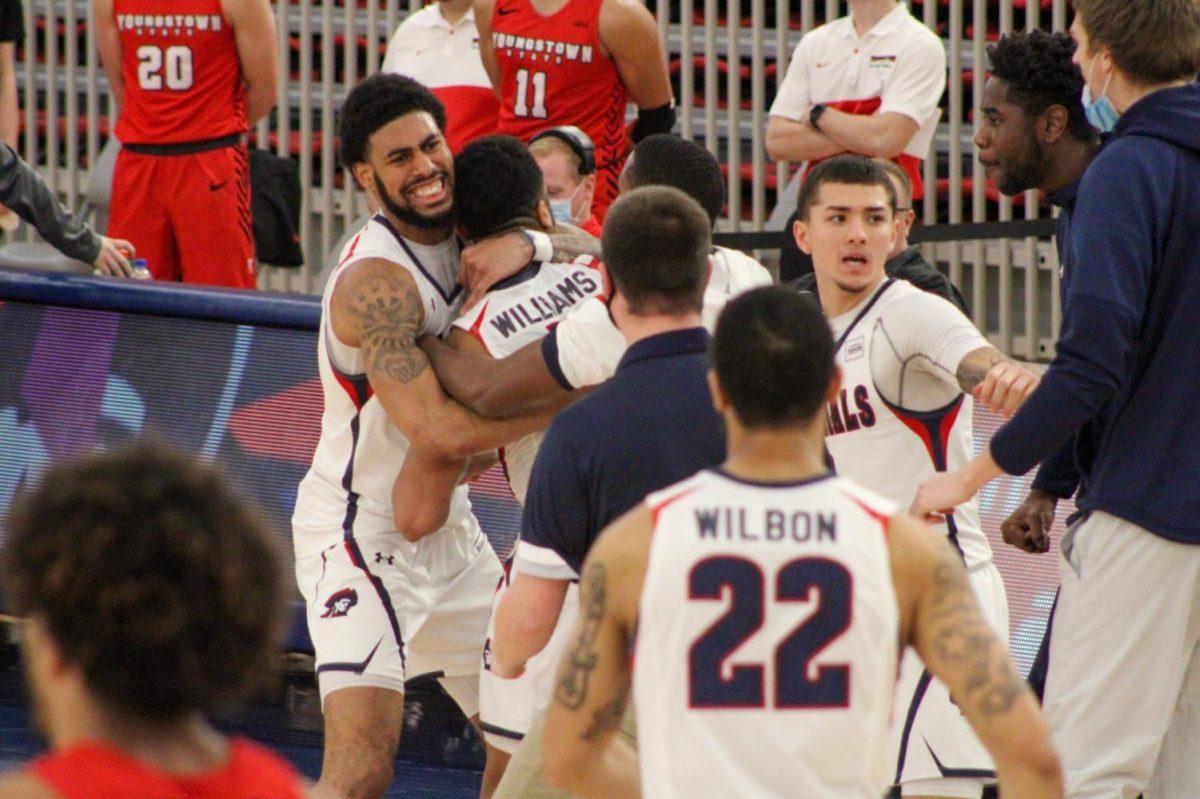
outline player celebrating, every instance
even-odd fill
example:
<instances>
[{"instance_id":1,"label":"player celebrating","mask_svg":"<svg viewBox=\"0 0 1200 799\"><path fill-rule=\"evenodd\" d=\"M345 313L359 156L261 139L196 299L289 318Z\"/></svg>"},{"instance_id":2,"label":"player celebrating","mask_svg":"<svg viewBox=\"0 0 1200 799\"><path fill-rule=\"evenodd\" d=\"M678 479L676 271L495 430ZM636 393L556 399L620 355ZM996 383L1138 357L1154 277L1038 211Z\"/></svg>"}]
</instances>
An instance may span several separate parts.
<instances>
[{"instance_id":1,"label":"player celebrating","mask_svg":"<svg viewBox=\"0 0 1200 799\"><path fill-rule=\"evenodd\" d=\"M528 345L502 360L474 358L431 340L421 342L448 393L484 416L507 416L538 411L549 397L596 385L611 377L627 347L624 339L613 324L604 302L594 297L569 314L540 343ZM704 208L714 228L725 202L725 187L718 160L699 143L668 134L649 136L636 146L621 175L621 193L645 186L669 186L681 190ZM711 330L725 301L743 291L772 282L770 274L761 264L737 250L716 246L712 250L704 300L703 323Z\"/></svg>"},{"instance_id":2,"label":"player celebrating","mask_svg":"<svg viewBox=\"0 0 1200 799\"><path fill-rule=\"evenodd\" d=\"M311 468L299 488L293 521L297 579L306 601L325 718L325 757L319 789L331 796L380 796L390 783L401 724L405 678L433 671L469 718L476 713L479 658L500 566L470 509L466 486L455 490L446 524L424 537L396 533L390 492L411 444L438 463L455 463L529 433L541 421L487 422L447 399L414 340L420 335L442 335L457 313L462 291L455 283L460 246L452 231L453 160L442 134L446 118L441 104L429 90L407 77L378 73L352 90L342 110L342 158L381 210L347 246L325 290L318 342L319 368L324 398L322 433Z\"/></svg>"},{"instance_id":3,"label":"player celebrating","mask_svg":"<svg viewBox=\"0 0 1200 799\"><path fill-rule=\"evenodd\" d=\"M121 113L114 130L123 145L114 172L110 232L133 241L156 279L247 288L255 288L255 256L251 225L249 162L243 135L274 106L277 51L275 28L269 0L179 0L166 7L156 0L94 0L99 53Z\"/></svg>"},{"instance_id":4,"label":"player celebrating","mask_svg":"<svg viewBox=\"0 0 1200 799\"><path fill-rule=\"evenodd\" d=\"M802 188L795 234L799 248L812 255L821 305L837 339L836 360L844 375L842 389L827 406L827 444L839 473L852 478L904 508L924 477L969 461L972 451L970 392L978 388L980 400L1009 415L1037 384L1037 375L1014 363L989 344L968 319L951 304L904 281L886 278L884 265L896 234L894 187L883 169L862 156L841 156L817 165ZM914 653L904 657L898 690L899 710L894 719L895 781L906 796L951 796L978 799L991 768L984 746L970 732L941 682L933 681ZM979 523L977 504L966 504L938 525L962 555L971 585L995 631L1006 637L1008 624L1005 588Z\"/></svg>"},{"instance_id":5,"label":"player celebrating","mask_svg":"<svg viewBox=\"0 0 1200 799\"><path fill-rule=\"evenodd\" d=\"M629 98L640 108L632 136L636 142L652 134L670 132L676 117L666 63L654 17L638 0L476 0L475 13L480 35L480 54L501 100L499 131L527 141L545 128L561 125L578 125L596 145L597 184L592 210L600 222L618 192L618 179L626 149L625 111Z\"/></svg>"},{"instance_id":6,"label":"player celebrating","mask_svg":"<svg viewBox=\"0 0 1200 799\"><path fill-rule=\"evenodd\" d=\"M545 335L545 331L575 305L602 292L605 280L594 257L582 256L569 263L531 263L525 270L493 287L480 305L457 319L446 339L450 346L502 357ZM553 224L540 169L530 152L514 137L494 136L472 142L455 160L455 206L460 228L469 239L503 234L517 228L549 230ZM510 755L528 731L533 714L549 701L554 672L569 630L569 620L520 678L504 681L491 672L490 642L494 634L489 624L480 683L480 725L489 744ZM440 501L456 483L461 467L438 474L421 457L409 457L401 470L393 497L398 530L440 526L447 508ZM542 436L539 432L509 443L500 451L505 473L514 494L523 504L532 467ZM568 620L574 610L577 590L570 590L565 604ZM495 592L494 608L504 595L508 574ZM505 193L494 192L494 186L505 186Z\"/></svg>"},{"instance_id":7,"label":"player celebrating","mask_svg":"<svg viewBox=\"0 0 1200 799\"><path fill-rule=\"evenodd\" d=\"M912 645L946 685L995 758L1004 794L1028 799L1062 796L1060 769L1035 701L1018 676L1004 645L981 614L956 550L917 520L895 513L896 504L826 471L823 461L824 405L840 396L830 331L813 304L784 289L769 287L748 292L727 305L713 338L710 388L725 423L728 451L726 463L652 495L606 530L587 557L581 580L581 612L546 725L546 763L552 779L580 797L639 796L655 797L735 796L876 799L886 790L892 760L887 741L898 643ZM613 733L629 695L631 675L638 726L638 753Z\"/></svg>"}]
</instances>

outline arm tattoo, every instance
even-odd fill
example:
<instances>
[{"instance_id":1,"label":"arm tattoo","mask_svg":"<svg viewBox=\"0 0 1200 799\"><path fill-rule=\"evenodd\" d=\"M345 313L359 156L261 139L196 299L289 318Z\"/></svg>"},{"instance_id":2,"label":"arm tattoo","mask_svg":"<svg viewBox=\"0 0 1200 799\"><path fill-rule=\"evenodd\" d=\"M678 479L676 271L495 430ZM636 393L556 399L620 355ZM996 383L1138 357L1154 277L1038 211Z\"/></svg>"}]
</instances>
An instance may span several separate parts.
<instances>
[{"instance_id":1,"label":"arm tattoo","mask_svg":"<svg viewBox=\"0 0 1200 799\"><path fill-rule=\"evenodd\" d=\"M581 591L582 606L578 630L567 656L555 696L560 703L572 710L578 709L586 701L589 679L599 659L594 645L607 601L606 582L608 581L604 564L596 563L589 566L584 575Z\"/></svg>"},{"instance_id":2,"label":"arm tattoo","mask_svg":"<svg viewBox=\"0 0 1200 799\"><path fill-rule=\"evenodd\" d=\"M977 355L973 353L964 358L958 366L956 375L960 388L967 393L971 393L985 378L992 367L999 363L1011 361L1006 356L991 347Z\"/></svg>"},{"instance_id":3,"label":"arm tattoo","mask_svg":"<svg viewBox=\"0 0 1200 799\"><path fill-rule=\"evenodd\" d=\"M591 723L581 736L583 740L592 740L612 730L618 728L624 716L630 692L630 680L627 678L622 681L617 693L610 702L594 712Z\"/></svg>"},{"instance_id":4,"label":"arm tattoo","mask_svg":"<svg viewBox=\"0 0 1200 799\"><path fill-rule=\"evenodd\" d=\"M416 334L423 315L423 306L418 290L382 268L367 269L350 288L347 306L349 314L357 321L361 332L360 344L369 371L382 373L402 383L409 383L421 374L429 365L428 357L416 346Z\"/></svg>"},{"instance_id":5,"label":"arm tattoo","mask_svg":"<svg viewBox=\"0 0 1200 799\"><path fill-rule=\"evenodd\" d=\"M600 240L584 233L559 233L550 235L553 246L553 262L568 262L581 255L587 255L597 258L601 257Z\"/></svg>"},{"instance_id":6,"label":"arm tattoo","mask_svg":"<svg viewBox=\"0 0 1200 799\"><path fill-rule=\"evenodd\" d=\"M982 716L989 717L1007 712L1024 691L1024 686L1013 666L1006 650L979 611L959 556L948 543L944 541L930 588L932 648L939 658L967 669L968 677L961 696L954 698L963 708L971 706Z\"/></svg>"}]
</instances>

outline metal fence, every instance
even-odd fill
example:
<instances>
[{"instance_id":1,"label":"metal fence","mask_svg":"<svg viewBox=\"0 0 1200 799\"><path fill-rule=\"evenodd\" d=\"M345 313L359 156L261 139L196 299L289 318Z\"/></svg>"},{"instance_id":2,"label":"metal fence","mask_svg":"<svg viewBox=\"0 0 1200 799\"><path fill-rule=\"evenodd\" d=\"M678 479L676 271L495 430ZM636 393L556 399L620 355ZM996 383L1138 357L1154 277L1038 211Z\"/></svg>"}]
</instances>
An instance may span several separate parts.
<instances>
[{"instance_id":1,"label":"metal fence","mask_svg":"<svg viewBox=\"0 0 1200 799\"><path fill-rule=\"evenodd\" d=\"M795 47L805 30L849 12L839 0L659 0L654 9L670 64L679 110L678 132L703 142L727 168L729 205L721 231L759 231L780 220L771 216L797 165L769 161L763 148L767 113ZM264 266L259 284L266 289L307 292L348 224L365 212L364 198L335 159L335 115L350 87L379 68L388 37L419 0L367 2L280 1L274 3L278 25L280 99L274 112L252 132L254 145L297 159L304 191L301 235L309 263L295 271ZM973 110L979 107L986 70L985 46L999 34L1021 28L1065 29L1068 0L913 0L912 11L943 38L947 46L949 75L942 119L924 172L928 189L922 210L924 224L1033 219L1044 213L1034 192L1014 202L988 189L971 145ZM86 0L25 0L25 42L18 69L23 107L23 152L73 208L80 203L88 173L115 119L115 109L94 43L91 3ZM1030 238L925 244L926 256L944 266L967 296L977 322L1001 349L1031 359L1046 358L1059 325L1057 263L1048 241Z\"/></svg>"}]
</instances>

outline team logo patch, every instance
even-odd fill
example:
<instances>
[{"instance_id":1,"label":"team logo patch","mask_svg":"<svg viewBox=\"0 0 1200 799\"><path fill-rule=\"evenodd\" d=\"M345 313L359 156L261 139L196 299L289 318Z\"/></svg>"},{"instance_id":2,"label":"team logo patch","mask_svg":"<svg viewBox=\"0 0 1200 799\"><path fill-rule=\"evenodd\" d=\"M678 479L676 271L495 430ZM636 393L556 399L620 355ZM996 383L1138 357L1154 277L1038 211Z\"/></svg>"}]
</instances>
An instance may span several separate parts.
<instances>
[{"instance_id":1,"label":"team logo patch","mask_svg":"<svg viewBox=\"0 0 1200 799\"><path fill-rule=\"evenodd\" d=\"M325 603L326 612L322 614L320 618L333 618L346 616L352 607L358 603L357 593L355 589L349 588L337 591L328 598Z\"/></svg>"},{"instance_id":2,"label":"team logo patch","mask_svg":"<svg viewBox=\"0 0 1200 799\"><path fill-rule=\"evenodd\" d=\"M847 342L846 347L846 352L845 361L855 360L862 357L865 351L865 346L864 337L860 336Z\"/></svg>"}]
</instances>

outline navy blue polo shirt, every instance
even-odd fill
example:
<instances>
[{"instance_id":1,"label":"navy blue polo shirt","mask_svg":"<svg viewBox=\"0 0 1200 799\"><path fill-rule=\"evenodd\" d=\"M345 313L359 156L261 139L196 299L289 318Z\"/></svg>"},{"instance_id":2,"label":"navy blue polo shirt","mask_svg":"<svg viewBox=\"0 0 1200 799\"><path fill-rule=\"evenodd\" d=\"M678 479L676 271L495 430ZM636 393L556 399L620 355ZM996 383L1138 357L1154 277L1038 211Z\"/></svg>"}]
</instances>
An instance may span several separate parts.
<instances>
[{"instance_id":1,"label":"navy blue polo shirt","mask_svg":"<svg viewBox=\"0 0 1200 799\"><path fill-rule=\"evenodd\" d=\"M713 407L707 381L709 335L702 327L654 335L633 344L623 356L613 378L557 416L549 428L535 460L525 504L522 537L515 556L515 569L539 577L568 580L577 578L592 543L608 524L651 494L725 460L724 425Z\"/></svg>"}]
</instances>

